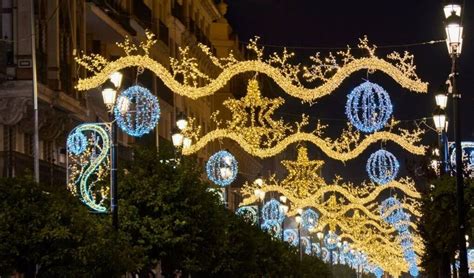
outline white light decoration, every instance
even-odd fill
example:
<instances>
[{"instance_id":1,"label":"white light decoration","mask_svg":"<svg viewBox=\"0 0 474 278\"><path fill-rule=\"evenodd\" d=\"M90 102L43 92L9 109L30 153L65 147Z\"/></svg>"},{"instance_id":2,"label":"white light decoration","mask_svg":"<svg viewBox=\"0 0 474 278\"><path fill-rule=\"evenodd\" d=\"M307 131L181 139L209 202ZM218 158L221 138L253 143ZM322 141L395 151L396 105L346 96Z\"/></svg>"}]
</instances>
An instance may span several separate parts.
<instances>
[{"instance_id":1,"label":"white light decoration","mask_svg":"<svg viewBox=\"0 0 474 278\"><path fill-rule=\"evenodd\" d=\"M325 235L324 239L324 243L326 247L328 250L332 250L336 248L337 246L338 241L338 237L336 233L332 231L330 231Z\"/></svg>"},{"instance_id":2,"label":"white light decoration","mask_svg":"<svg viewBox=\"0 0 474 278\"><path fill-rule=\"evenodd\" d=\"M272 220L267 220L261 225L261 229L264 231L265 231L271 235L276 238L281 238L281 226L279 222Z\"/></svg>"},{"instance_id":3,"label":"white light decoration","mask_svg":"<svg viewBox=\"0 0 474 278\"><path fill-rule=\"evenodd\" d=\"M386 184L391 181L397 176L400 166L398 161L395 156L391 153L385 150L378 150L370 156L367 162L366 166L366 170L371 180L376 183L382 185Z\"/></svg>"},{"instance_id":4,"label":"white light decoration","mask_svg":"<svg viewBox=\"0 0 474 278\"><path fill-rule=\"evenodd\" d=\"M86 137L82 132L78 131L75 132L70 134L67 139L67 150L72 153L76 155L83 153L86 149L88 142Z\"/></svg>"},{"instance_id":5,"label":"white light decoration","mask_svg":"<svg viewBox=\"0 0 474 278\"><path fill-rule=\"evenodd\" d=\"M308 230L314 229L318 224L319 216L317 212L310 208L309 208L305 210L304 210L301 216L302 216L302 227Z\"/></svg>"},{"instance_id":6,"label":"white light decoration","mask_svg":"<svg viewBox=\"0 0 474 278\"><path fill-rule=\"evenodd\" d=\"M285 216L285 215L280 207L280 203L275 199L272 199L266 203L265 204L262 208L261 210L262 214L262 217L265 221L270 220L276 221L280 223L284 220Z\"/></svg>"},{"instance_id":7,"label":"white light decoration","mask_svg":"<svg viewBox=\"0 0 474 278\"><path fill-rule=\"evenodd\" d=\"M253 224L257 224L258 222L258 207L256 206L242 206L237 209L236 214L240 216L247 222Z\"/></svg>"},{"instance_id":8,"label":"white light decoration","mask_svg":"<svg viewBox=\"0 0 474 278\"><path fill-rule=\"evenodd\" d=\"M346 114L350 122L359 130L363 132L369 133L377 131L384 127L391 115L393 110L390 98L387 92L379 85L366 81L352 90L348 97L346 104Z\"/></svg>"},{"instance_id":9,"label":"white light decoration","mask_svg":"<svg viewBox=\"0 0 474 278\"><path fill-rule=\"evenodd\" d=\"M123 77L122 73L118 72L113 72L109 77L110 81L113 83L116 88L119 88L121 85Z\"/></svg>"},{"instance_id":10,"label":"white light decoration","mask_svg":"<svg viewBox=\"0 0 474 278\"><path fill-rule=\"evenodd\" d=\"M234 181L237 176L238 172L238 165L237 161L233 155L227 151L221 150L210 157L206 165L206 170L209 180L216 184L220 186L226 186L230 184Z\"/></svg>"},{"instance_id":11,"label":"white light decoration","mask_svg":"<svg viewBox=\"0 0 474 278\"><path fill-rule=\"evenodd\" d=\"M470 172L472 176L473 174L474 176L474 142L468 141L462 141L461 144L463 156L463 163L465 163L466 172ZM449 157L449 161L451 165L451 168L454 172L456 169L456 160L455 143L450 141L449 146L449 151L450 155Z\"/></svg>"},{"instance_id":12,"label":"white light decoration","mask_svg":"<svg viewBox=\"0 0 474 278\"><path fill-rule=\"evenodd\" d=\"M390 197L382 201L382 202L380 206L380 214L382 219L387 223L392 225L399 222L404 216L404 213L400 201L398 200L394 197Z\"/></svg>"},{"instance_id":13,"label":"white light decoration","mask_svg":"<svg viewBox=\"0 0 474 278\"><path fill-rule=\"evenodd\" d=\"M118 98L114 109L114 113L117 124L123 131L132 136L140 137L148 133L155 128L160 117L160 110L157 97L152 94L149 90L141 86L135 85L124 90ZM124 111L124 107L128 107L126 111Z\"/></svg>"},{"instance_id":14,"label":"white light decoration","mask_svg":"<svg viewBox=\"0 0 474 278\"><path fill-rule=\"evenodd\" d=\"M296 230L294 229L285 229L284 232L284 241L288 242L289 243L294 246L297 246L298 244L298 234Z\"/></svg>"}]
</instances>

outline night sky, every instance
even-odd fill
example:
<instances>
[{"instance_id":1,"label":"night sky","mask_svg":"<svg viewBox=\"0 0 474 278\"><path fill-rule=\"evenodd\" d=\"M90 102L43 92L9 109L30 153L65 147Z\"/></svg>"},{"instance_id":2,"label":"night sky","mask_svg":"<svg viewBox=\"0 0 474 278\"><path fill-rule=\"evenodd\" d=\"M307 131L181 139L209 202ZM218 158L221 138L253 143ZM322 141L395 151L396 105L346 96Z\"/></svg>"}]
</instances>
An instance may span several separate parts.
<instances>
[{"instance_id":1,"label":"night sky","mask_svg":"<svg viewBox=\"0 0 474 278\"><path fill-rule=\"evenodd\" d=\"M371 43L382 47L375 53L381 58L395 50L401 52L407 50L415 55L418 76L424 81L430 83L428 94L418 94L404 89L393 80L382 73L376 73L368 76L370 81L377 83L386 89L390 95L394 109L394 115L397 120L403 120L406 127L414 127L412 120L431 116L435 105L434 93L445 81L450 70L450 60L445 43L405 47L383 48L384 45L396 45L416 43L445 38L443 7L443 2L438 0L356 1L271 0L228 0L229 7L227 17L239 39L244 42L257 35L261 37L260 43L267 45L287 45L298 57L296 62L309 62L308 57L319 51L324 55L330 50L291 48L291 46L318 47L327 48L335 47L356 46L359 38L367 35ZM289 121L300 119L301 112L310 115L313 124L317 118L330 125L329 133L334 138L347 125L344 110L347 94L367 77L367 72L360 72L348 78L333 94L324 97L312 106L301 104L299 100L286 95L272 80L265 80L265 95L273 97L283 96L288 103L277 111L279 115ZM463 94L462 104L463 140L474 140L474 61L472 29L474 6L467 0L463 12L464 40L462 52L459 62L459 77L458 88ZM371 153L381 146L377 145L368 149L360 157L345 164L323 157L326 163L323 173L327 180L338 174L350 180L357 181L368 178L365 172L365 163ZM410 156L396 144L388 143L385 147L399 157L403 168ZM436 144L436 134L428 130L423 140L425 144ZM268 51L281 51L283 48L267 46ZM447 135L453 140L453 129L451 124ZM311 146L313 155L318 152ZM451 112L448 108L448 117ZM430 119L428 124L433 125ZM401 174L406 174L404 169Z\"/></svg>"}]
</instances>

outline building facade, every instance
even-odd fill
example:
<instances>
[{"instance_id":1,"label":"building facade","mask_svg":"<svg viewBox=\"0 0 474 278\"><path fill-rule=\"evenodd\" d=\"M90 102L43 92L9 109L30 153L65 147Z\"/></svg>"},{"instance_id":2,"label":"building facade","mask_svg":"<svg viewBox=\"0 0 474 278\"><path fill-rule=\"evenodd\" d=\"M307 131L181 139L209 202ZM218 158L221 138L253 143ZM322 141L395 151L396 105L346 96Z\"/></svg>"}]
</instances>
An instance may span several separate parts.
<instances>
[{"instance_id":1,"label":"building facade","mask_svg":"<svg viewBox=\"0 0 474 278\"><path fill-rule=\"evenodd\" d=\"M159 42L150 50L150 55L164 66L169 67L169 57L179 57L179 46L189 46L191 55L197 57L201 70L211 76L216 69L197 46L198 42L208 45L217 57L225 56L231 51L238 57L243 57L238 41L225 17L226 3L215 4L212 0L73 0L69 1L51 0L34 1L35 33L39 102L40 174L41 182L65 184L65 144L68 133L81 122L101 122L107 120L107 112L101 98L100 88L84 92L77 91L74 86L78 79L86 75L85 71L74 62L74 56L80 53L98 53L109 59L124 55L115 43L123 41L126 36L138 41L145 39L145 29L155 33ZM31 0L3 0L0 21L1 38L0 43L0 167L2 176L15 176L22 175L33 169L33 134L34 128L32 99L31 4ZM159 97L161 113L160 121L154 133L138 139L119 133L120 156L127 157L131 146L136 143L153 145L170 144L172 130L175 125L176 116L180 111L196 119L206 133L214 127L210 119L211 113L217 109L222 110L222 100L235 95L241 95L246 86L244 79L235 78L216 95L193 100L174 94L153 74L147 70L138 76L135 68L123 72L125 82L142 84ZM255 179L261 167L260 162L242 151L235 143L226 142L226 146L238 159L247 162L240 164L239 182L227 189L229 206L234 208L239 201L236 188L245 180ZM208 146L197 155L198 162L202 167L211 154L219 149L217 143Z\"/></svg>"}]
</instances>

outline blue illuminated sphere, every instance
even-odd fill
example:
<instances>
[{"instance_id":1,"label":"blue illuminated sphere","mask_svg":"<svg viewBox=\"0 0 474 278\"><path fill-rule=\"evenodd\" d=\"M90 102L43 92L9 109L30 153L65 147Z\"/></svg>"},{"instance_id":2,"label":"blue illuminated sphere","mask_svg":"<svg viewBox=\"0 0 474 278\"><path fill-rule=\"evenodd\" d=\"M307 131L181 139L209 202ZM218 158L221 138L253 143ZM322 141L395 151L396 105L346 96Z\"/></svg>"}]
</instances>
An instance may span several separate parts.
<instances>
[{"instance_id":1,"label":"blue illuminated sphere","mask_svg":"<svg viewBox=\"0 0 474 278\"><path fill-rule=\"evenodd\" d=\"M279 222L272 220L267 220L261 225L261 229L264 231L265 231L274 237L279 238L281 238L281 226Z\"/></svg>"},{"instance_id":2,"label":"blue illuminated sphere","mask_svg":"<svg viewBox=\"0 0 474 278\"><path fill-rule=\"evenodd\" d=\"M242 206L237 209L236 214L242 217L246 222L254 224L258 222L258 210L256 207L250 206Z\"/></svg>"},{"instance_id":3,"label":"blue illuminated sphere","mask_svg":"<svg viewBox=\"0 0 474 278\"><path fill-rule=\"evenodd\" d=\"M271 199L271 200L265 203L261 210L262 212L262 217L264 221L271 220L276 221L280 223L284 220L285 216L280 206L280 204L277 200L273 199Z\"/></svg>"},{"instance_id":4,"label":"blue illuminated sphere","mask_svg":"<svg viewBox=\"0 0 474 278\"><path fill-rule=\"evenodd\" d=\"M318 224L319 217L318 213L314 211L315 210L309 208L309 209L304 210L301 216L302 220L302 227L308 230L315 228Z\"/></svg>"},{"instance_id":5,"label":"blue illuminated sphere","mask_svg":"<svg viewBox=\"0 0 474 278\"><path fill-rule=\"evenodd\" d=\"M394 224L395 229L400 233L402 233L408 231L409 227L408 223L410 220L410 215L407 213L403 212L403 214L400 218L400 221L395 223Z\"/></svg>"},{"instance_id":6,"label":"blue illuminated sphere","mask_svg":"<svg viewBox=\"0 0 474 278\"><path fill-rule=\"evenodd\" d=\"M382 277L384 272L382 268L378 267L376 267L373 272L374 274L377 278L381 278Z\"/></svg>"},{"instance_id":7,"label":"blue illuminated sphere","mask_svg":"<svg viewBox=\"0 0 474 278\"><path fill-rule=\"evenodd\" d=\"M328 250L332 250L336 248L337 246L338 241L338 237L337 234L331 231L330 231L325 235L324 239L324 243L326 247Z\"/></svg>"},{"instance_id":8,"label":"blue illuminated sphere","mask_svg":"<svg viewBox=\"0 0 474 278\"><path fill-rule=\"evenodd\" d=\"M67 142L67 147L68 151L76 155L78 155L84 152L87 146L88 142L86 136L81 132L76 130L72 132L68 135Z\"/></svg>"},{"instance_id":9,"label":"blue illuminated sphere","mask_svg":"<svg viewBox=\"0 0 474 278\"><path fill-rule=\"evenodd\" d=\"M380 206L380 214L382 219L389 224L393 225L394 224L399 222L404 216L404 214L401 203L397 199L393 197L389 197L383 201L382 202Z\"/></svg>"},{"instance_id":10,"label":"blue illuminated sphere","mask_svg":"<svg viewBox=\"0 0 474 278\"><path fill-rule=\"evenodd\" d=\"M348 97L346 104L346 114L350 122L360 131L368 133L379 130L385 126L392 113L392 106L390 98L387 92L379 85L366 81L352 90Z\"/></svg>"},{"instance_id":11,"label":"blue illuminated sphere","mask_svg":"<svg viewBox=\"0 0 474 278\"><path fill-rule=\"evenodd\" d=\"M410 267L409 272L411 276L416 277L419 275L419 271L417 266L415 265L414 265Z\"/></svg>"},{"instance_id":12,"label":"blue illuminated sphere","mask_svg":"<svg viewBox=\"0 0 474 278\"><path fill-rule=\"evenodd\" d=\"M232 154L225 150L221 150L216 153L210 157L206 164L206 170L207 176L209 180L218 185L223 187L229 185L234 181L237 176L238 172L238 163L236 159Z\"/></svg>"},{"instance_id":13,"label":"blue illuminated sphere","mask_svg":"<svg viewBox=\"0 0 474 278\"><path fill-rule=\"evenodd\" d=\"M297 230L291 229L286 229L285 231L284 229L284 234L283 236L285 241L289 243L294 246L298 245L298 235L296 231Z\"/></svg>"},{"instance_id":14,"label":"blue illuminated sphere","mask_svg":"<svg viewBox=\"0 0 474 278\"><path fill-rule=\"evenodd\" d=\"M391 153L385 150L378 150L370 156L367 162L366 166L366 170L371 180L372 181L378 184L383 185L391 181L395 178L398 173L400 165L396 157Z\"/></svg>"},{"instance_id":15,"label":"blue illuminated sphere","mask_svg":"<svg viewBox=\"0 0 474 278\"><path fill-rule=\"evenodd\" d=\"M148 89L138 85L134 85L123 91L117 99L114 109L114 113L117 124L123 131L132 136L136 137L140 137L148 133L155 128L160 117L160 110L158 100Z\"/></svg>"}]
</instances>

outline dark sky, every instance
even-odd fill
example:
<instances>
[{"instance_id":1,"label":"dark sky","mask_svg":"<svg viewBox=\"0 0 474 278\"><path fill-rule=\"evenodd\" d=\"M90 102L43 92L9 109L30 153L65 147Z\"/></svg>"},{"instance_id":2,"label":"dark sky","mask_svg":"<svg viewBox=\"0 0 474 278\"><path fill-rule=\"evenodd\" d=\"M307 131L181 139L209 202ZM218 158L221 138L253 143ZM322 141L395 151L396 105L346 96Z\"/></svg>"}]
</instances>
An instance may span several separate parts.
<instances>
[{"instance_id":1,"label":"dark sky","mask_svg":"<svg viewBox=\"0 0 474 278\"><path fill-rule=\"evenodd\" d=\"M229 7L227 17L242 42L257 35L261 37L261 43L271 45L333 47L356 46L360 37L367 35L371 43L381 46L406 44L445 39L444 27L443 2L439 0L353 1L278 0L228 0ZM450 70L450 62L445 43L430 45L378 49L377 54L380 58L395 50L401 52L407 50L414 54L418 74L422 80L430 83L428 94L422 95L407 91L390 78L378 73L369 76L370 81L378 83L389 92L394 108L394 118L401 120L412 120L430 116L434 108L434 90L444 83ZM325 97L312 107L284 94L278 86L269 80L267 87L272 90L264 94L273 96L282 95L287 101L287 105L277 111L288 120L295 120L303 111L315 119L321 119L332 126L329 132L336 134L345 126L344 106L347 94L366 77L366 72L361 72L350 77L332 94ZM474 140L474 134L474 105L474 61L472 29L471 25L474 14L474 5L467 0L463 11L464 43L459 63L460 74L458 87L463 94L462 104L463 140ZM371 152L376 150L379 146L373 146L358 158L345 164L327 159L324 174L328 179L338 173L352 180L366 179L365 163ZM300 62L309 61L308 57L319 51L326 54L328 50L293 48ZM400 158L403 168L405 159L410 157L398 145L389 143L386 147ZM425 137L425 144L436 144L434 132L428 131ZM448 136L453 140L453 130L451 124ZM282 49L265 47L273 52Z\"/></svg>"}]
</instances>

